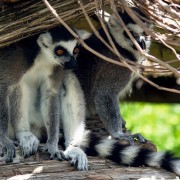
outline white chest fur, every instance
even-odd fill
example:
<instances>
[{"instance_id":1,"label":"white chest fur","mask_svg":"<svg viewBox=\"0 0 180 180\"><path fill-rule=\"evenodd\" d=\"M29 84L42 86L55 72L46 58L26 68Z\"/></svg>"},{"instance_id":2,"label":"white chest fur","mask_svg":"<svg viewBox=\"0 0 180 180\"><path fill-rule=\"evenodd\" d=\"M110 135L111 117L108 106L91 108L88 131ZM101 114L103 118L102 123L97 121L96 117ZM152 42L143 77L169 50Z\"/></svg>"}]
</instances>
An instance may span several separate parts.
<instances>
[{"instance_id":1,"label":"white chest fur","mask_svg":"<svg viewBox=\"0 0 180 180\"><path fill-rule=\"evenodd\" d=\"M36 86L43 80L45 80L51 75L53 67L57 64L55 61L51 61L50 56L49 58L42 56L44 55L39 55L35 60L35 61L33 65L23 76L20 81L20 83L25 83L30 85L31 86Z\"/></svg>"},{"instance_id":2,"label":"white chest fur","mask_svg":"<svg viewBox=\"0 0 180 180\"><path fill-rule=\"evenodd\" d=\"M27 126L23 123L29 122L32 127L34 128L30 130L40 139L39 128L44 127L43 116L42 118L42 113L39 108L38 110L36 104L36 103L40 103L42 94L51 88L51 82L49 76L52 74L53 68L57 63L53 61L49 58L47 58L41 55L42 56L37 56L33 65L23 76L20 81L19 84L22 94L22 96L20 108L21 109L23 122L21 126Z\"/></svg>"}]
</instances>

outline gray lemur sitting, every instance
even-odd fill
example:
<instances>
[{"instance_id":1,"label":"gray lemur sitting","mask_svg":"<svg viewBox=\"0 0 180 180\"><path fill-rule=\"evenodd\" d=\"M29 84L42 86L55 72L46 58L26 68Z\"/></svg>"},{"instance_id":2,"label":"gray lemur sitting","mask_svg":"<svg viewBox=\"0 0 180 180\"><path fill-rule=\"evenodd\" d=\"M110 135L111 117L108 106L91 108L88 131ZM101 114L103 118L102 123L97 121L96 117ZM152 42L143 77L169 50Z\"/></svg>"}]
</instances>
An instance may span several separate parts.
<instances>
[{"instance_id":1,"label":"gray lemur sitting","mask_svg":"<svg viewBox=\"0 0 180 180\"><path fill-rule=\"evenodd\" d=\"M91 117L93 115L97 113L99 117L104 124L106 128L109 133L113 138L124 139L129 140L132 144L135 137L137 135L140 141L145 142L146 140L139 134L134 135L130 136L124 134L122 130L124 121L120 113L119 106L119 98L122 98L130 91L133 80L137 77L128 68L112 64L101 59L93 54L82 47L80 51L81 52L77 58L78 62L78 69L75 71L77 76L84 91L87 103L87 116ZM116 47L120 54L126 58L135 62L141 63L145 58L136 48L132 41L130 39L126 32L120 24L116 16L115 15L111 15L107 24L107 28L110 35ZM144 35L144 32L142 28L136 24L126 12L119 14L129 30L143 50L148 51L150 44L150 39ZM117 56L112 53L94 34L90 38L85 41L91 48L107 57L114 59L118 61ZM102 28L98 30L101 37L108 43L107 37ZM140 11L134 8L134 11L142 15Z\"/></svg>"},{"instance_id":2,"label":"gray lemur sitting","mask_svg":"<svg viewBox=\"0 0 180 180\"><path fill-rule=\"evenodd\" d=\"M0 49L0 74L1 72L0 82L0 155L3 155L4 151L7 151L6 162L12 162L15 155L15 148L12 142L8 137L8 133L11 139L17 139L22 149L24 157L27 157L36 152L38 147L39 142L47 133L47 143L43 149L48 151L52 158L57 155L60 159L60 153L58 149L59 133L59 109L60 103L58 94L64 77L64 69L71 69L77 67L77 63L75 57L77 53L76 49L77 45L77 41L64 27L57 27L45 33L31 37L4 48Z\"/></svg>"}]
</instances>

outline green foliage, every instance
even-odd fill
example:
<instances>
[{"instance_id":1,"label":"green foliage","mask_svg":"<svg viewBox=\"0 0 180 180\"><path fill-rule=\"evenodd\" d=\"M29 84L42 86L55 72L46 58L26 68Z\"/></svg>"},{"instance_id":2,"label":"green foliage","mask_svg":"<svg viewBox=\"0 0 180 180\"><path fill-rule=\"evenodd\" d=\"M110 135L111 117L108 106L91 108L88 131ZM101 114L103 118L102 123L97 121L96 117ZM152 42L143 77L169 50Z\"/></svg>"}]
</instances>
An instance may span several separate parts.
<instances>
[{"instance_id":1,"label":"green foliage","mask_svg":"<svg viewBox=\"0 0 180 180\"><path fill-rule=\"evenodd\" d=\"M139 103L134 103L130 102L132 103L121 103L121 112L123 116L123 117L126 121L126 125L128 129L130 129L132 133L136 133L140 132L143 136L150 140L157 146L158 150L169 150L173 151L176 155L180 156L180 105L178 104L161 104Z\"/></svg>"}]
</instances>

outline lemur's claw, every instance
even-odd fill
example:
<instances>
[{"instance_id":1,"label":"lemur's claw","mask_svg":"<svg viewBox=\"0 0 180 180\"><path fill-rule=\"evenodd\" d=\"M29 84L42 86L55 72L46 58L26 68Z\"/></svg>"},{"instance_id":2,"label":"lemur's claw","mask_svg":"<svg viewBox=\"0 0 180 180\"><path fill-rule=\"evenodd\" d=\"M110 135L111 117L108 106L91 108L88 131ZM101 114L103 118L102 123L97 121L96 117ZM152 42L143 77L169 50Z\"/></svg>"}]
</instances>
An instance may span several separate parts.
<instances>
[{"instance_id":1,"label":"lemur's claw","mask_svg":"<svg viewBox=\"0 0 180 180\"><path fill-rule=\"evenodd\" d=\"M139 133L135 133L137 134L133 134L132 136L135 141L139 141L141 143L146 143L148 141Z\"/></svg>"},{"instance_id":2,"label":"lemur's claw","mask_svg":"<svg viewBox=\"0 0 180 180\"><path fill-rule=\"evenodd\" d=\"M13 158L17 157L16 156L16 151L15 147L10 139L6 137L5 136L3 140L0 139L0 157L4 157L5 158L2 158L6 160L6 164L7 163L13 162Z\"/></svg>"}]
</instances>

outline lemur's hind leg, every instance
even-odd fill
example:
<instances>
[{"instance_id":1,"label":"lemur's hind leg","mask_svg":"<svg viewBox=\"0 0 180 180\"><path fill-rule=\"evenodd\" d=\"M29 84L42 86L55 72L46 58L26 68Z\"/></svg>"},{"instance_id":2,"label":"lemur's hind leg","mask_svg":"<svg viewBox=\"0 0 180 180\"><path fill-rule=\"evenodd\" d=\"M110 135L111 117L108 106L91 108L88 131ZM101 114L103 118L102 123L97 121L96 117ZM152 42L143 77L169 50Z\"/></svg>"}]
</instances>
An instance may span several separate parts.
<instances>
[{"instance_id":1,"label":"lemur's hind leg","mask_svg":"<svg viewBox=\"0 0 180 180\"><path fill-rule=\"evenodd\" d=\"M108 132L113 138L127 140L130 144L134 144L134 135L128 135L123 132L123 125L124 121L122 116L120 112L119 97L119 92L124 90L125 89L127 85L126 85L122 83L119 77L119 82L115 80L117 74L121 77L118 73L121 69L118 72L118 68L113 66L112 68L114 67L116 73L114 75L111 71L111 69L106 69L106 73L101 72L104 76L105 77L100 76L96 79L96 83L95 81L94 86L92 94L93 94L92 98L94 101L96 111L99 116L99 117L105 126ZM135 137L141 142L146 142L142 135L136 133Z\"/></svg>"},{"instance_id":2,"label":"lemur's hind leg","mask_svg":"<svg viewBox=\"0 0 180 180\"><path fill-rule=\"evenodd\" d=\"M14 133L19 142L20 148L21 146L24 157L28 157L36 152L38 148L39 142L39 141L35 135L30 131L30 121L29 123L31 113L33 110L35 100L36 96L36 91L32 88L25 84L17 84L10 88L9 93L9 111L10 119L12 126L14 130Z\"/></svg>"},{"instance_id":3,"label":"lemur's hind leg","mask_svg":"<svg viewBox=\"0 0 180 180\"><path fill-rule=\"evenodd\" d=\"M87 170L87 167L88 163L86 155L82 149L80 148L84 133L85 133L85 127L84 123L85 117L85 104L82 90L81 89L80 85L75 75L70 71L66 71L63 83L63 86L60 94L61 100L61 116L63 127L65 139L65 146L66 148L64 152L64 155L66 159L70 159L70 163L74 165L78 164L77 165L77 169L80 170Z\"/></svg>"},{"instance_id":4,"label":"lemur's hind leg","mask_svg":"<svg viewBox=\"0 0 180 180\"><path fill-rule=\"evenodd\" d=\"M9 139L8 134L8 123L9 119L8 118L8 114L7 97L7 87L4 82L4 84L2 85L0 85L0 161L5 159L7 163L12 162L14 157L16 156L16 152L15 147L13 144L13 142Z\"/></svg>"},{"instance_id":5,"label":"lemur's hind leg","mask_svg":"<svg viewBox=\"0 0 180 180\"><path fill-rule=\"evenodd\" d=\"M115 94L111 93L98 94L98 92L95 93L97 93L95 96L95 102L96 110L100 118L103 122L106 128L109 133L113 138L123 140L127 140L130 144L134 144L134 140L138 140L138 141L143 143L147 141L146 140L140 133L132 135L128 135L123 132L123 119L119 111L119 102L117 97Z\"/></svg>"},{"instance_id":6,"label":"lemur's hind leg","mask_svg":"<svg viewBox=\"0 0 180 180\"><path fill-rule=\"evenodd\" d=\"M12 162L16 155L16 151L12 141L9 139L8 134L8 109L5 103L6 101L6 97L0 97L0 113L1 111L0 118L0 125L1 123L0 132L0 162L2 159L2 161L6 160L7 163Z\"/></svg>"}]
</instances>

